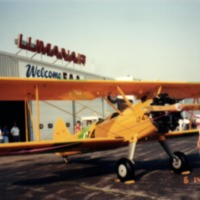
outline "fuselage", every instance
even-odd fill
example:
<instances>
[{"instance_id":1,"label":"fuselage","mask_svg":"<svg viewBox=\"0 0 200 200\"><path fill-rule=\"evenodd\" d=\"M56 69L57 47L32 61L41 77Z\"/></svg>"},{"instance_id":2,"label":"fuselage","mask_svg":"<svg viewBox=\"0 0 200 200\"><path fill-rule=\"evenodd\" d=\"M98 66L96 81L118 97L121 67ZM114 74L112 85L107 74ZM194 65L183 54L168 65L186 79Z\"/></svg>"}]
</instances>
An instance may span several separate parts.
<instances>
[{"instance_id":1,"label":"fuselage","mask_svg":"<svg viewBox=\"0 0 200 200\"><path fill-rule=\"evenodd\" d=\"M137 134L138 139L154 134L158 131L157 130L156 126L152 123L152 120L146 112L144 108L145 107L150 105L152 101L150 100L149 100L144 102L140 102L136 104L131 107L126 108L122 113L114 113L109 116L103 121L95 126L90 132L89 136L91 137L98 138L106 138L104 137L113 138L118 138L122 137L129 140L136 134Z\"/></svg>"}]
</instances>

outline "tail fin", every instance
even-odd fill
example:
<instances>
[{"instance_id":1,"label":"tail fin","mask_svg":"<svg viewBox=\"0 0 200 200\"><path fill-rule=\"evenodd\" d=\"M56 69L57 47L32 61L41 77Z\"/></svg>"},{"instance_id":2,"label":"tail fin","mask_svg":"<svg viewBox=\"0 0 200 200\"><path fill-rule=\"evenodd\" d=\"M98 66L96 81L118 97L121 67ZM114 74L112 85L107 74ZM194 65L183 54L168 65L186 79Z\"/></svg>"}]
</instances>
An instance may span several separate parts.
<instances>
[{"instance_id":1,"label":"tail fin","mask_svg":"<svg viewBox=\"0 0 200 200\"><path fill-rule=\"evenodd\" d=\"M59 141L63 141L61 140L65 141L71 137L71 135L67 127L66 126L65 122L62 120L64 119L58 118L56 122L55 123L53 136L53 140Z\"/></svg>"}]
</instances>

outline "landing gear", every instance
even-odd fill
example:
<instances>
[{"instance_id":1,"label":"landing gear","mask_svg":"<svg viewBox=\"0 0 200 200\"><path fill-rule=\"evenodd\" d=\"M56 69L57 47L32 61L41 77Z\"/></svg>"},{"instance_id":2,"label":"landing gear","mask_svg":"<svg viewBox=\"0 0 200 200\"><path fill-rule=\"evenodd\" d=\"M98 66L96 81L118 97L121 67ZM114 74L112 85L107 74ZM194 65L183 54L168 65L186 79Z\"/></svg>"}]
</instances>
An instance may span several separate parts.
<instances>
[{"instance_id":1,"label":"landing gear","mask_svg":"<svg viewBox=\"0 0 200 200\"><path fill-rule=\"evenodd\" d=\"M136 147L137 140L137 136L136 134L132 141L129 145L129 147L128 158L121 158L117 163L116 171L118 179L122 182L130 181L134 181L135 175L135 165L133 161L134 156Z\"/></svg>"},{"instance_id":2,"label":"landing gear","mask_svg":"<svg viewBox=\"0 0 200 200\"><path fill-rule=\"evenodd\" d=\"M133 180L135 177L135 164L133 162L126 158L123 158L118 161L116 170L117 176L120 180L122 182L128 181L129 180Z\"/></svg>"},{"instance_id":3,"label":"landing gear","mask_svg":"<svg viewBox=\"0 0 200 200\"><path fill-rule=\"evenodd\" d=\"M187 158L184 153L180 152L176 152L172 153L164 136L160 136L159 141L161 145L170 158L170 166L173 171L178 174L180 174L185 172L189 172L189 168Z\"/></svg>"},{"instance_id":4,"label":"landing gear","mask_svg":"<svg viewBox=\"0 0 200 200\"><path fill-rule=\"evenodd\" d=\"M188 171L189 167L188 169L188 164L186 156L181 152L175 152L171 158L170 162L171 168L175 173L180 174L183 172Z\"/></svg>"}]
</instances>

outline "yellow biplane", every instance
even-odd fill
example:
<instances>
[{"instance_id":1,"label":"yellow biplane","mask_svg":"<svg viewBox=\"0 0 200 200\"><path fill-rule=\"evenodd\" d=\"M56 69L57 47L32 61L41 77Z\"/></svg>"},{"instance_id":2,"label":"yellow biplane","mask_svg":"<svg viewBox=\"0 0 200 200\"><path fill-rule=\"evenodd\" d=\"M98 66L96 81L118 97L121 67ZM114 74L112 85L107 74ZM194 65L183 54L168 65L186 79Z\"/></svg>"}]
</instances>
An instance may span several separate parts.
<instances>
[{"instance_id":1,"label":"yellow biplane","mask_svg":"<svg viewBox=\"0 0 200 200\"><path fill-rule=\"evenodd\" d=\"M0 145L0 156L42 153L47 153L56 152L60 153L63 157L76 154L112 149L125 146L129 146L126 158L119 159L116 169L117 176L122 182L134 179L135 175L135 169L134 156L137 142L142 139L149 136L156 136L161 145L170 158L172 170L177 173L182 173L189 170L186 156L181 152L172 152L167 143L165 135L170 131L175 130L181 117L181 111L189 111L200 110L200 105L198 101L200 94L200 83L168 82L123 81L103 80L62 80L13 78L1 78L0 80L0 101L23 101L27 102L31 100L36 101L37 121L34 126L34 131L36 134L36 141L23 142L4 144ZM115 112L103 120L97 121L88 128L87 133L81 133L71 134L62 119L58 119L54 127L54 133L53 140L47 141L40 141L39 128L39 100L91 100L102 97L115 109ZM115 105L111 103L110 98L121 94L127 106L123 111L117 109ZM134 95L139 101L133 105L125 95ZM188 98L194 99L194 104L180 104L179 101Z\"/></svg>"}]
</instances>

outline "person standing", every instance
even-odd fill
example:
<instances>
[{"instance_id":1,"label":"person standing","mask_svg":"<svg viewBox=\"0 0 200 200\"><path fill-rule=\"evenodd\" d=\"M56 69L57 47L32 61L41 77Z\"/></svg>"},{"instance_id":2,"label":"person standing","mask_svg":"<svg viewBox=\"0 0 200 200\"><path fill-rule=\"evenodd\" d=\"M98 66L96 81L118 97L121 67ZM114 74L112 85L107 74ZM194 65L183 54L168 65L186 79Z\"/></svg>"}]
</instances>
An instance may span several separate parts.
<instances>
[{"instance_id":1,"label":"person standing","mask_svg":"<svg viewBox=\"0 0 200 200\"><path fill-rule=\"evenodd\" d=\"M20 140L20 131L18 127L17 126L16 121L13 126L14 127L12 127L10 132L13 138L14 143L15 142L19 142Z\"/></svg>"},{"instance_id":2,"label":"person standing","mask_svg":"<svg viewBox=\"0 0 200 200\"><path fill-rule=\"evenodd\" d=\"M8 143L9 141L9 132L7 128L7 125L5 125L2 130L3 137L4 143Z\"/></svg>"},{"instance_id":3,"label":"person standing","mask_svg":"<svg viewBox=\"0 0 200 200\"><path fill-rule=\"evenodd\" d=\"M80 120L79 122L78 120L74 128L75 133L81 132L82 128Z\"/></svg>"},{"instance_id":4,"label":"person standing","mask_svg":"<svg viewBox=\"0 0 200 200\"><path fill-rule=\"evenodd\" d=\"M3 135L1 129L0 130L0 143L3 143Z\"/></svg>"},{"instance_id":5,"label":"person standing","mask_svg":"<svg viewBox=\"0 0 200 200\"><path fill-rule=\"evenodd\" d=\"M195 119L196 126L199 132L199 136L197 142L197 148L200 149L200 116L198 115L196 115L196 121Z\"/></svg>"}]
</instances>

